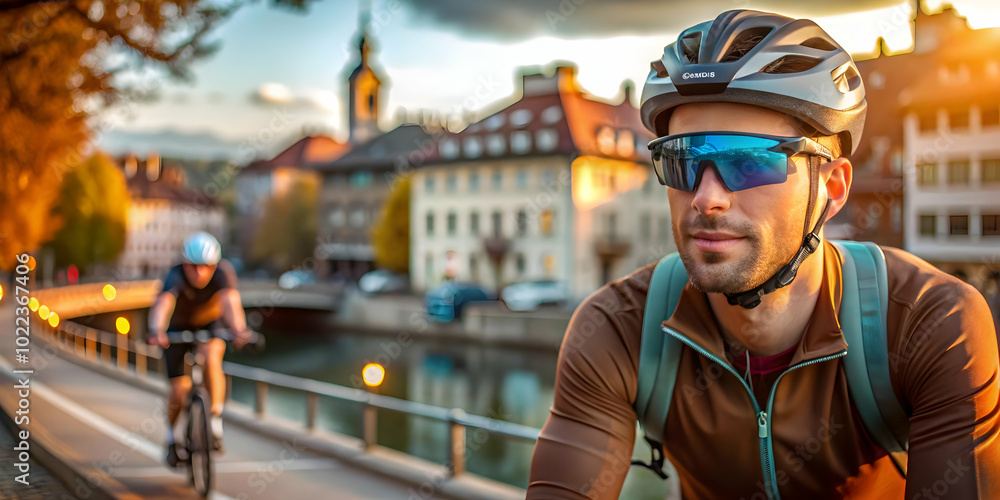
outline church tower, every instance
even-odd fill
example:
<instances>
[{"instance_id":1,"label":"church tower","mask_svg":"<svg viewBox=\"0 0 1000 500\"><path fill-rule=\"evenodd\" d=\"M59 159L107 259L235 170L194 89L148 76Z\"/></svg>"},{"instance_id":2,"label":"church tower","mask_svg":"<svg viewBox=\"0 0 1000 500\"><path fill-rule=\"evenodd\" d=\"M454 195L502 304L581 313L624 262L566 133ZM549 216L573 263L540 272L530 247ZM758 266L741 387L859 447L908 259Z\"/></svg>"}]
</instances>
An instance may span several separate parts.
<instances>
[{"instance_id":1,"label":"church tower","mask_svg":"<svg viewBox=\"0 0 1000 500\"><path fill-rule=\"evenodd\" d=\"M349 143L354 144L363 143L379 135L378 122L381 80L370 65L370 54L372 50L372 45L368 34L369 14L365 8L361 16L360 23L360 34L357 47L360 58L360 62L351 73L349 79L348 113L349 125Z\"/></svg>"}]
</instances>

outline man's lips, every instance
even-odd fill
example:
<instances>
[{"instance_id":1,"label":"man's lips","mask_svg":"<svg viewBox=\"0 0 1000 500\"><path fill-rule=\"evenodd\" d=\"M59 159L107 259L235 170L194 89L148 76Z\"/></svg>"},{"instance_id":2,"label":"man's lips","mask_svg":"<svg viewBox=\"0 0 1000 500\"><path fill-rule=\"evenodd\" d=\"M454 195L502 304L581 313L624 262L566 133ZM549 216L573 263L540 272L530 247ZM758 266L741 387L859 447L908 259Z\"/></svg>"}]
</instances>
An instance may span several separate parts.
<instances>
[{"instance_id":1,"label":"man's lips","mask_svg":"<svg viewBox=\"0 0 1000 500\"><path fill-rule=\"evenodd\" d=\"M738 244L744 237L735 234L719 231L697 231L691 234L693 240L698 249L704 252L719 252L724 251Z\"/></svg>"}]
</instances>

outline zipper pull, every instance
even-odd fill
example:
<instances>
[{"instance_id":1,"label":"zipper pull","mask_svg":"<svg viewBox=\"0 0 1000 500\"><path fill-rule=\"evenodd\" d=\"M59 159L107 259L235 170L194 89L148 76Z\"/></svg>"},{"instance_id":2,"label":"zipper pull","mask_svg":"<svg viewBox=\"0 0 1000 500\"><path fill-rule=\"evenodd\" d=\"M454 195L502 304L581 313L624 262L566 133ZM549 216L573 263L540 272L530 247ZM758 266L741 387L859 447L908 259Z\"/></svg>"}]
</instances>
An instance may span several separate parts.
<instances>
[{"instance_id":1,"label":"zipper pull","mask_svg":"<svg viewBox=\"0 0 1000 500\"><path fill-rule=\"evenodd\" d=\"M766 412L762 411L758 414L758 420L757 418L758 426L758 436L762 439L767 438L768 434L767 427L767 422L768 416Z\"/></svg>"}]
</instances>

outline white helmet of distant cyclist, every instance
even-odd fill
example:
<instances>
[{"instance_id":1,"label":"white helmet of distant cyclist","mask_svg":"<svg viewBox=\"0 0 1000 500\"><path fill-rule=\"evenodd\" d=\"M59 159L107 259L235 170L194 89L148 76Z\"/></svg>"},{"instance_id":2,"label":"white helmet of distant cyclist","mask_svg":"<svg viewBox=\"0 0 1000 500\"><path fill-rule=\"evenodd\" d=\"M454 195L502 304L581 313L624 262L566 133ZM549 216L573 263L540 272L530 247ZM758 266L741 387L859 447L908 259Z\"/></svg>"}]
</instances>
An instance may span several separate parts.
<instances>
[{"instance_id":1,"label":"white helmet of distant cyclist","mask_svg":"<svg viewBox=\"0 0 1000 500\"><path fill-rule=\"evenodd\" d=\"M196 232L188 237L183 244L183 255L184 261L191 264L204 265L215 265L221 260L221 245L215 237L206 232Z\"/></svg>"}]
</instances>

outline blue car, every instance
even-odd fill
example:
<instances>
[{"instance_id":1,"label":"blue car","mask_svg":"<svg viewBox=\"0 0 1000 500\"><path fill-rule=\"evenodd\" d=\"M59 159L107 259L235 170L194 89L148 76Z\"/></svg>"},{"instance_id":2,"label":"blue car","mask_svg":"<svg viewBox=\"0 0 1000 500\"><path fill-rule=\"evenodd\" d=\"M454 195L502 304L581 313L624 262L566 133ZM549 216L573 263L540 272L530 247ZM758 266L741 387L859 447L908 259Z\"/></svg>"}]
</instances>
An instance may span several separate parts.
<instances>
[{"instance_id":1,"label":"blue car","mask_svg":"<svg viewBox=\"0 0 1000 500\"><path fill-rule=\"evenodd\" d=\"M488 293L477 284L447 281L442 284L428 291L425 297L425 302L428 318L440 322L450 322L461 317L462 310L467 303L475 301L487 301L491 299Z\"/></svg>"}]
</instances>

